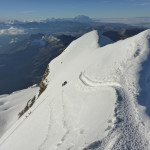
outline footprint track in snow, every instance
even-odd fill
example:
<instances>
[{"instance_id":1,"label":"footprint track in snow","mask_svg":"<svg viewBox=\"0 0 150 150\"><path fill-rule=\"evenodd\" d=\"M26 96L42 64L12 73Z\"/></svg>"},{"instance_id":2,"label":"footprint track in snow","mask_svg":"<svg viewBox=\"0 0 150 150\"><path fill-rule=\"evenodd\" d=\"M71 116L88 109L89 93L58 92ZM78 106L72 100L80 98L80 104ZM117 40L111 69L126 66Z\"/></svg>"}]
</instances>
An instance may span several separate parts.
<instances>
[{"instance_id":1,"label":"footprint track in snow","mask_svg":"<svg viewBox=\"0 0 150 150\"><path fill-rule=\"evenodd\" d=\"M87 74L86 76L82 71L79 76L79 78L83 85L84 83L85 86L92 87L99 87L103 86L114 87L121 87L121 85L119 83L115 82L111 82L107 81L109 82L104 81L106 82L100 81L95 81L88 77L87 78Z\"/></svg>"}]
</instances>

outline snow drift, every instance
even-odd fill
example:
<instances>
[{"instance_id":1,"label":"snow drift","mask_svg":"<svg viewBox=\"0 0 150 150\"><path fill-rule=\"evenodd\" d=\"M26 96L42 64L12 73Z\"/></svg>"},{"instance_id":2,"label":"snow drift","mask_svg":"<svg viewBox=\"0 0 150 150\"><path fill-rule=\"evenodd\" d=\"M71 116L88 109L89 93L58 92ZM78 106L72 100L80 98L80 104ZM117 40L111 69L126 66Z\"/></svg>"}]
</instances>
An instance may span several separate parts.
<instances>
[{"instance_id":1,"label":"snow drift","mask_svg":"<svg viewBox=\"0 0 150 150\"><path fill-rule=\"evenodd\" d=\"M0 150L8 150L11 146L11 150L51 150L55 149L60 150L102 149L101 150L131 149L136 150L150 149L150 145L149 141L150 135L149 131L150 126L149 109L150 102L149 101L150 74L149 67L150 61L149 57L150 47L150 30L147 30L131 38L108 45L102 43L110 43L109 39L99 37L97 31L93 31L72 42L64 52L49 64L49 73L43 82L47 87L45 90L36 101L34 105L29 111L32 111L31 115L27 118L24 116L30 112L28 112L17 121L5 134L0 140Z\"/></svg>"}]
</instances>

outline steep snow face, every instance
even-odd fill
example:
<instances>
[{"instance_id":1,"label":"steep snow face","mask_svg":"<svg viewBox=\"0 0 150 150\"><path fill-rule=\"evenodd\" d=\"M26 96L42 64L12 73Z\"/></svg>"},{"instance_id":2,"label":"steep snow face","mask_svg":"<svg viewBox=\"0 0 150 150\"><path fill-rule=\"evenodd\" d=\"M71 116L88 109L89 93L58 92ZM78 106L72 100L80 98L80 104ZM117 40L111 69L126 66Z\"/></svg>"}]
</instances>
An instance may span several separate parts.
<instances>
[{"instance_id":1,"label":"steep snow face","mask_svg":"<svg viewBox=\"0 0 150 150\"><path fill-rule=\"evenodd\" d=\"M15 123L18 119L18 113L26 106L27 102L31 99L37 94L38 94L39 88L40 87L34 86L20 91L13 92L12 94L8 95L1 95L0 98L0 137Z\"/></svg>"},{"instance_id":2,"label":"steep snow face","mask_svg":"<svg viewBox=\"0 0 150 150\"><path fill-rule=\"evenodd\" d=\"M25 115L18 120L14 126L0 139L0 150L8 150L10 146L12 150L38 150L51 150L55 149L60 150L66 150L97 149L107 150L110 149L116 150L117 149L150 149L149 144L149 124L150 122L148 114L143 110L147 108L149 103L147 101L141 106L142 97L139 96L143 90L144 84L148 89L149 85L149 75L144 76L143 74L146 74L145 65L149 58L150 46L150 29L138 35L122 41L104 46L106 43L110 43L107 38L101 38L96 31L88 33L71 43L63 53L49 64L49 68L50 72L44 82L47 84L47 88L38 99L30 110L32 113L27 119ZM148 101L148 90L144 90ZM145 78L141 85L141 77Z\"/></svg>"}]
</instances>

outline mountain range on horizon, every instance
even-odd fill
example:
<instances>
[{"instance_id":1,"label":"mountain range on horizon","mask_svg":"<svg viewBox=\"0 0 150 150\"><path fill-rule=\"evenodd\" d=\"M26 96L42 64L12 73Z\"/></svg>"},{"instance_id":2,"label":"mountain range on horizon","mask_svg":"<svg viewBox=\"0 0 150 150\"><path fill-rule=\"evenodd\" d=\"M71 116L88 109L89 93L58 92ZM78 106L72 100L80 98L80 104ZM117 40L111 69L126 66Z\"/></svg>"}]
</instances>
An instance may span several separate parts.
<instances>
[{"instance_id":1,"label":"mountain range on horizon","mask_svg":"<svg viewBox=\"0 0 150 150\"><path fill-rule=\"evenodd\" d=\"M74 22L89 23L93 22L110 23L121 23L135 25L141 26L145 24L145 27L150 27L148 26L150 23L150 17L146 16L145 18L145 16L141 17L135 17L115 18L112 17L108 18L103 17L99 18L92 18L88 16L84 15L80 15L70 18L54 18L54 17L38 20L22 20L24 21L12 19L13 20L0 20L0 23L17 24L21 24L29 22L41 22L45 23L54 22L59 22L70 21Z\"/></svg>"}]
</instances>

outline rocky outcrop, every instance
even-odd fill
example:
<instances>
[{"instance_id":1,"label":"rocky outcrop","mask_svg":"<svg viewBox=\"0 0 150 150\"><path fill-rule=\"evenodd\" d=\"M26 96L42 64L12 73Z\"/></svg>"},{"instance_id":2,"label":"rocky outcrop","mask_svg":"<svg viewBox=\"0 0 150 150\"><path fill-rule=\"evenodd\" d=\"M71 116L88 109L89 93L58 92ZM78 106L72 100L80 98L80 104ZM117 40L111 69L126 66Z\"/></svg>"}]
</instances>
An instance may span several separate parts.
<instances>
[{"instance_id":1,"label":"rocky outcrop","mask_svg":"<svg viewBox=\"0 0 150 150\"><path fill-rule=\"evenodd\" d=\"M40 87L39 93L38 96L39 97L47 87L47 84L44 82L46 82L46 78L49 73L49 66L47 66L47 68L45 72L39 85ZM27 104L23 110L18 114L18 118L19 118L32 107L36 100L37 99L35 95L34 97L27 102Z\"/></svg>"},{"instance_id":2,"label":"rocky outcrop","mask_svg":"<svg viewBox=\"0 0 150 150\"><path fill-rule=\"evenodd\" d=\"M45 72L39 85L40 87L38 98L40 96L47 87L47 84L44 82L46 82L46 78L49 73L49 65L48 65Z\"/></svg>"},{"instance_id":3,"label":"rocky outcrop","mask_svg":"<svg viewBox=\"0 0 150 150\"><path fill-rule=\"evenodd\" d=\"M31 108L34 103L36 99L36 96L35 96L27 102L27 104L23 110L18 114L18 118L20 118L23 114L29 110L29 108Z\"/></svg>"}]
</instances>

